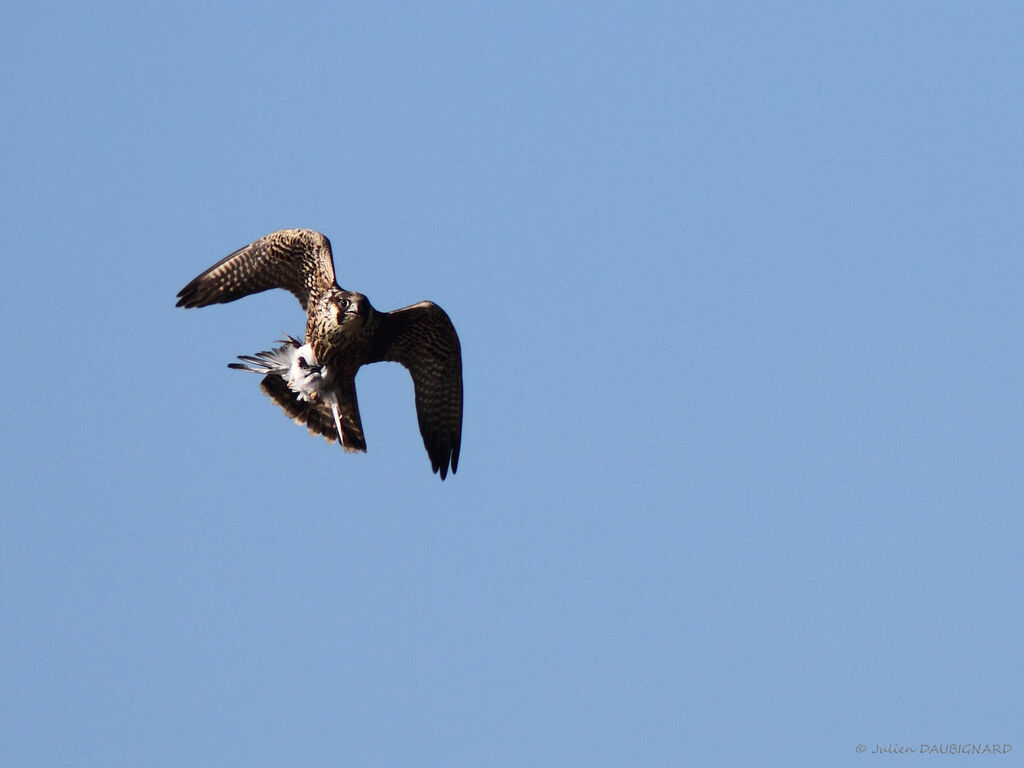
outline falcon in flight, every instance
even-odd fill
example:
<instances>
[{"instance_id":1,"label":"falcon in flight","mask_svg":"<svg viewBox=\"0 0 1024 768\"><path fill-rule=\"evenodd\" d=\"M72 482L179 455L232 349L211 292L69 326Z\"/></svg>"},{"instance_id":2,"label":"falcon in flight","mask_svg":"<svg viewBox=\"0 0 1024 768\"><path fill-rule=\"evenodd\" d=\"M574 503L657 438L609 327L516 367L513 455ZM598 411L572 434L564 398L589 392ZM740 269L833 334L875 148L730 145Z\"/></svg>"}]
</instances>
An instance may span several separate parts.
<instances>
[{"instance_id":1,"label":"falcon in flight","mask_svg":"<svg viewBox=\"0 0 1024 768\"><path fill-rule=\"evenodd\" d=\"M461 438L463 399L461 352L458 336L445 311L428 300L391 312L377 312L364 294L342 289L336 282L330 243L326 236L308 229L278 230L231 254L199 275L179 292L177 306L187 308L224 303L273 288L283 288L295 295L308 315L304 343L289 336L280 347L251 356L241 356L242 363L228 364L232 368L264 374L260 389L298 423L351 452L367 451L359 412L354 379L361 365L390 360L404 365L412 375L419 428L434 471L444 480L450 467L453 474L457 471Z\"/></svg>"}]
</instances>

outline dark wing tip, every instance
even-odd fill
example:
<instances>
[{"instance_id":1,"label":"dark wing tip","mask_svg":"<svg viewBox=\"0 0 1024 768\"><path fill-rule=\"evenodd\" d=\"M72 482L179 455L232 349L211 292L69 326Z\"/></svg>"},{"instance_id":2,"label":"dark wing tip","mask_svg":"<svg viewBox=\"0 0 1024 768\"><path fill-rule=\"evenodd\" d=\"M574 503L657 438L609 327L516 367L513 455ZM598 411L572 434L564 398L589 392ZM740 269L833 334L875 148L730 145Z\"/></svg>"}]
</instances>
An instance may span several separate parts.
<instances>
[{"instance_id":1,"label":"dark wing tip","mask_svg":"<svg viewBox=\"0 0 1024 768\"><path fill-rule=\"evenodd\" d=\"M204 274L194 279L187 285L178 292L176 307L191 308L204 306L218 302L218 298L208 289L203 291L203 279L207 273Z\"/></svg>"},{"instance_id":2,"label":"dark wing tip","mask_svg":"<svg viewBox=\"0 0 1024 768\"><path fill-rule=\"evenodd\" d=\"M435 435L426 446L431 462L433 472L439 475L443 482L446 478L450 467L453 477L457 471L460 445L458 435L445 436L441 435Z\"/></svg>"}]
</instances>

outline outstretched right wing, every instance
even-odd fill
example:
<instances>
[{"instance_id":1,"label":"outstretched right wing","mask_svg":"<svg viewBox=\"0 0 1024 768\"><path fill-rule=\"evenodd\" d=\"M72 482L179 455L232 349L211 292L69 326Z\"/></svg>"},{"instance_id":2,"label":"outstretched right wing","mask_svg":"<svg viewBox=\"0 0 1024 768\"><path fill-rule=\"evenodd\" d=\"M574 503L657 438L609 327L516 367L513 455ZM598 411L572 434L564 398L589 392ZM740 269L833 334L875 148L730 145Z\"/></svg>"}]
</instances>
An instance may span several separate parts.
<instances>
[{"instance_id":1,"label":"outstretched right wing","mask_svg":"<svg viewBox=\"0 0 1024 768\"><path fill-rule=\"evenodd\" d=\"M330 243L327 237L315 231L306 229L290 229L276 231L234 252L198 276L179 292L176 306L188 308L233 301L242 297L274 288L283 288L295 295L306 311L311 296L316 297L334 283L335 277Z\"/></svg>"}]
</instances>

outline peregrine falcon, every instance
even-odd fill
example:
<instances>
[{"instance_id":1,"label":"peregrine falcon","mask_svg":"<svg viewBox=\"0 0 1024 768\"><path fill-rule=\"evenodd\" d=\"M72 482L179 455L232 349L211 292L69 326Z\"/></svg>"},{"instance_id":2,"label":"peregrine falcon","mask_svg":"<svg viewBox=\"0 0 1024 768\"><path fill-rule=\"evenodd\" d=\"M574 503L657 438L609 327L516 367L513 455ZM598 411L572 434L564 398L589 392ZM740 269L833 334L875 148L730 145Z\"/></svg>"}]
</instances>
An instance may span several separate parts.
<instances>
[{"instance_id":1,"label":"peregrine falcon","mask_svg":"<svg viewBox=\"0 0 1024 768\"><path fill-rule=\"evenodd\" d=\"M353 379L362 365L383 361L400 362L412 375L419 428L434 471L444 480L450 467L453 474L457 471L461 439L463 396L461 350L458 336L446 312L429 300L387 313L375 310L365 295L340 288L336 281L330 242L326 236L308 229L278 230L232 253L194 279L179 292L177 306L187 308L224 303L273 288L283 288L295 295L308 315L304 342L288 336L278 348L240 358L244 362L228 364L232 368L264 374L260 389L297 422L330 442L338 440L347 452L367 451Z\"/></svg>"}]
</instances>

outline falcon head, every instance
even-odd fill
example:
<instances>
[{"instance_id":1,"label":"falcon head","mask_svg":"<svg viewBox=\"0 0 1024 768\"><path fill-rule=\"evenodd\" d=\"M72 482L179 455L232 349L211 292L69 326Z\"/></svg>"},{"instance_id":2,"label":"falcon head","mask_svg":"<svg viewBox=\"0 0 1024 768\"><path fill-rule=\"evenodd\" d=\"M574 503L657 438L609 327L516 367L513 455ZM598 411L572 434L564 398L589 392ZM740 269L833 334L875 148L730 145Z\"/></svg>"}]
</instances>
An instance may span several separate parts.
<instances>
[{"instance_id":1,"label":"falcon head","mask_svg":"<svg viewBox=\"0 0 1024 768\"><path fill-rule=\"evenodd\" d=\"M371 307L366 296L360 293L348 291L340 291L330 297L335 321L340 325L364 324L369 315Z\"/></svg>"},{"instance_id":2,"label":"falcon head","mask_svg":"<svg viewBox=\"0 0 1024 768\"><path fill-rule=\"evenodd\" d=\"M365 295L335 287L321 295L310 309L309 325L307 335L318 355L330 357L326 347L340 348L345 347L372 334L373 319L376 314Z\"/></svg>"}]
</instances>

